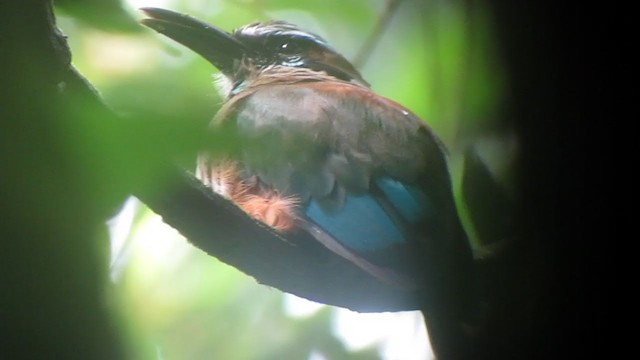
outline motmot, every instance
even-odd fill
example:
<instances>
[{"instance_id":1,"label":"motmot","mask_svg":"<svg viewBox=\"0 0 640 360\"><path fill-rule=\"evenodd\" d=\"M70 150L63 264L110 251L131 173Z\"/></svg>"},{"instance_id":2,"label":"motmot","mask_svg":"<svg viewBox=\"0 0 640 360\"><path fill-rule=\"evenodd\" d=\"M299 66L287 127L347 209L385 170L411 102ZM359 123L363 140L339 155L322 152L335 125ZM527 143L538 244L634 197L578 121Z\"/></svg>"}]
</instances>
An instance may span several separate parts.
<instances>
[{"instance_id":1,"label":"motmot","mask_svg":"<svg viewBox=\"0 0 640 360\"><path fill-rule=\"evenodd\" d=\"M210 125L213 130L230 132L240 145L223 152L203 152L198 155L196 175L206 185L239 207L252 217L282 234L303 233L381 282L419 293L426 288L439 294L436 298L426 293L424 302L437 303L429 308L436 312L447 311L459 312L468 299L472 266L472 252L455 205L445 146L429 125L409 109L390 99L376 94L354 65L319 36L284 21L255 22L228 32L189 16L159 8L144 8L143 24L198 53L219 70L218 86L225 100ZM457 313L444 318L459 318Z\"/></svg>"}]
</instances>

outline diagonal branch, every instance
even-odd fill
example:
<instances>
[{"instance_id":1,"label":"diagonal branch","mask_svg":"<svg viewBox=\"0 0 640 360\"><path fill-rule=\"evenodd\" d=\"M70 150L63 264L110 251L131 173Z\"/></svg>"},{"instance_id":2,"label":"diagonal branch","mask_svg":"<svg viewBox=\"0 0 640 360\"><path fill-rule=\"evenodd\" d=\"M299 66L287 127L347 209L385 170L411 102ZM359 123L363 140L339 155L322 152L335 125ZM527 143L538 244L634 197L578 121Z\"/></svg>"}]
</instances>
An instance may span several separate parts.
<instances>
[{"instance_id":1,"label":"diagonal branch","mask_svg":"<svg viewBox=\"0 0 640 360\"><path fill-rule=\"evenodd\" d=\"M380 40L387 28L391 20L397 9L403 0L388 0L386 3L385 8L372 31L361 47L357 54L353 60L353 63L356 68L362 68L367 61L374 49L376 45Z\"/></svg>"}]
</instances>

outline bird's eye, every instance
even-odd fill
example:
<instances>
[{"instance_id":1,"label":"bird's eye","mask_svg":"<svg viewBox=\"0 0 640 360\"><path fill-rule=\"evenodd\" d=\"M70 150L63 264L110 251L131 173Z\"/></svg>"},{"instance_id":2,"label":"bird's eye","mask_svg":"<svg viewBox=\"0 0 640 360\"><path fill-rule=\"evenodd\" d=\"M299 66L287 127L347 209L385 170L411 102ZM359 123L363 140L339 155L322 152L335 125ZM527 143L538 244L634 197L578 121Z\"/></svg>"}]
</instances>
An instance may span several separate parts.
<instances>
[{"instance_id":1,"label":"bird's eye","mask_svg":"<svg viewBox=\"0 0 640 360\"><path fill-rule=\"evenodd\" d=\"M299 40L294 38L290 36L271 36L266 39L265 46L269 50L280 54L289 55L299 54L302 50L302 45Z\"/></svg>"},{"instance_id":2,"label":"bird's eye","mask_svg":"<svg viewBox=\"0 0 640 360\"><path fill-rule=\"evenodd\" d=\"M278 50L280 53L287 54L294 54L300 52L300 46L298 46L295 42L291 41L285 41L287 42L283 42L278 45Z\"/></svg>"}]
</instances>

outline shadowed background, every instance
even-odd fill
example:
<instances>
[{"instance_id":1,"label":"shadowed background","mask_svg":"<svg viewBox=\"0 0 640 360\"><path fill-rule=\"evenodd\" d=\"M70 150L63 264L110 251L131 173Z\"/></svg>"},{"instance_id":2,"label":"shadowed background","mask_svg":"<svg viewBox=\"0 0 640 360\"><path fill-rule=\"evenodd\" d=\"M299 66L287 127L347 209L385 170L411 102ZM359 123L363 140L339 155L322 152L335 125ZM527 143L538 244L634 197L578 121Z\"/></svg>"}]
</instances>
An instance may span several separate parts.
<instances>
[{"instance_id":1,"label":"shadowed background","mask_svg":"<svg viewBox=\"0 0 640 360\"><path fill-rule=\"evenodd\" d=\"M278 358L286 354L295 358L319 357L334 358L426 358L430 352L419 312L376 315L361 315L336 308L322 307L304 316L297 315L293 307L303 301L259 285L251 278L195 249L142 205L131 199L120 215L111 222L113 292L136 339L130 349L152 356L155 352L165 358L202 358L214 353L219 358ZM258 20L281 19L295 23L324 37L349 59L360 57L362 73L376 91L405 105L427 120L449 147L455 174L459 174L461 151L470 143L481 139L484 151L499 171L513 154L512 144L487 130L495 123L498 102L503 80L494 46L490 14L482 8L471 8L463 2L439 2L405 1L390 11L386 1L313 2L267 1L219 1L215 2L130 0L121 5L130 17L140 18L137 7L159 6L190 14L227 30ZM177 121L196 121L198 127L208 122L222 101L214 88L211 74L217 70L193 53L177 44L125 20L122 12L113 10L114 21L106 20L98 7L79 8L72 1L61 2L59 24L69 37L74 64L100 91L109 105L118 113L156 113L184 118ZM370 54L359 54L385 15L389 22L373 40ZM193 170L193 159L188 151L180 160L186 168ZM92 18L103 18L99 27Z\"/></svg>"},{"instance_id":2,"label":"shadowed background","mask_svg":"<svg viewBox=\"0 0 640 360\"><path fill-rule=\"evenodd\" d=\"M130 184L161 184L153 162L169 154L190 170L201 141L201 129L215 113L221 101L212 84L213 67L191 52L139 26L134 19L139 18L138 6L160 6L187 13L229 30L255 20L285 19L323 36L349 59L354 59L385 13L387 1L141 1L65 1L57 1L58 24L68 37L75 67L96 87L110 107L126 119L128 115L155 114L152 124L124 122L115 126L91 117L91 113L73 115L88 121L61 123L61 147L78 156L70 168L77 167L87 184L98 184L77 201L90 207L85 216L95 219L121 213L110 224L111 249L98 241L107 239L106 228L98 237L97 253L105 257L111 254L110 281L105 296L107 303L119 317L117 328L121 330L128 354L133 358L199 359L212 357L225 359L334 358L358 359L428 357L428 345L419 313L357 317L345 311L327 307L299 311L301 302L272 289L194 249L143 206L130 199L123 207ZM469 144L478 146L496 175L509 187L511 178L505 166L515 154L515 142L500 119L500 100L505 81L493 36L491 12L472 1L401 1L360 68L375 91L403 104L425 119L443 139L450 151L454 181L459 184L462 153ZM86 219L70 216L56 221L71 225ZM388 331L384 334L362 335L376 326ZM59 183L60 189L80 189L75 184ZM54 213L62 199L50 202ZM55 189L43 189L44 195L53 196ZM366 324L348 332L350 324ZM44 169L42 174L55 173L58 169ZM31 180L39 185L46 176Z\"/></svg>"}]
</instances>

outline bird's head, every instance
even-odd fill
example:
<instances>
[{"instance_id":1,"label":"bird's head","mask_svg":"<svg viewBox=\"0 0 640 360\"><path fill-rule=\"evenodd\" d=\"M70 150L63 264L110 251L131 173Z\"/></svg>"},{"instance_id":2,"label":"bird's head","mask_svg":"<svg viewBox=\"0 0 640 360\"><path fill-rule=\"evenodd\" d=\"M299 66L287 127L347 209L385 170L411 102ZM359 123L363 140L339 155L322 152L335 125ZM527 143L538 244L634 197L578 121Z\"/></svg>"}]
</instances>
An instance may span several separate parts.
<instances>
[{"instance_id":1,"label":"bird's head","mask_svg":"<svg viewBox=\"0 0 640 360\"><path fill-rule=\"evenodd\" d=\"M262 23L254 23L241 27L230 33L189 16L168 10L156 8L143 8L142 11L150 17L141 21L145 25L193 50L214 65L232 83L232 87L239 87L246 81L248 76L279 66L283 68L302 68L325 73L330 76L364 86L369 86L353 65L329 45L320 36L304 31L289 23L280 21L273 21Z\"/></svg>"}]
</instances>

